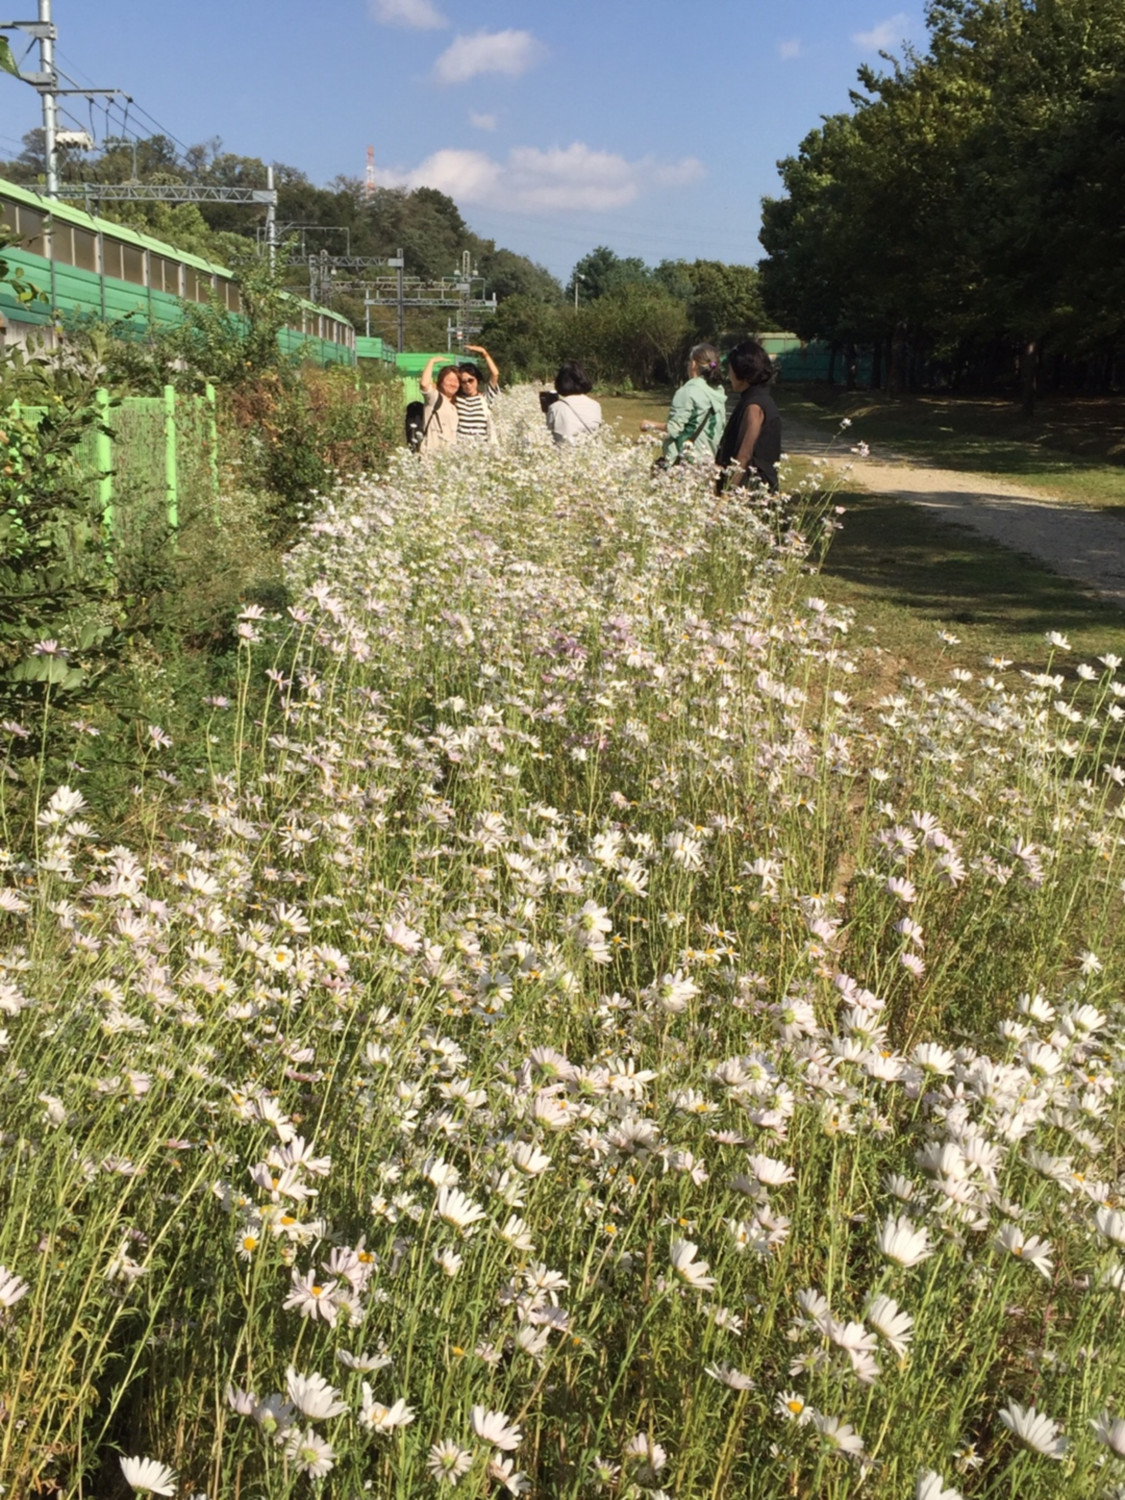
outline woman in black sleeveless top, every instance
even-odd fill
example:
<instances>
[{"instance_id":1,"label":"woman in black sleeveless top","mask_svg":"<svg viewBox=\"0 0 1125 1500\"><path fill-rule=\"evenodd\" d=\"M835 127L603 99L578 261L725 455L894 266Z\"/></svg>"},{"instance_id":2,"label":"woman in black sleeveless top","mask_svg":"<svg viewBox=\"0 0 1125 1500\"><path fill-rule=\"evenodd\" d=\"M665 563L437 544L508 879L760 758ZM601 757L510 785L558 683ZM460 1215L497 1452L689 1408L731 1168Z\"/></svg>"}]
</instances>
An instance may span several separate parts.
<instances>
[{"instance_id":1,"label":"woman in black sleeveless top","mask_svg":"<svg viewBox=\"0 0 1125 1500\"><path fill-rule=\"evenodd\" d=\"M715 459L719 472L716 484L717 493L725 488L748 487L756 481L764 482L773 493L779 488L777 465L781 452L781 424L779 412L767 388L774 375L772 364L762 345L747 339L736 346L727 357L730 384L740 399L728 419Z\"/></svg>"}]
</instances>

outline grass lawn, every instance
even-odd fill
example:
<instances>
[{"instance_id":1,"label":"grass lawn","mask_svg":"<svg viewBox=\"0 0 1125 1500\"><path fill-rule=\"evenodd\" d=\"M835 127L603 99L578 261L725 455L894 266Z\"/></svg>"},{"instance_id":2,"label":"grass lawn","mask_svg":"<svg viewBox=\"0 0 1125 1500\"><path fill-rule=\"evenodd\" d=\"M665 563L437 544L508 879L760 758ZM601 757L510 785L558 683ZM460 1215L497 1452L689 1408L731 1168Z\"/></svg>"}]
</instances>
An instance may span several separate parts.
<instances>
[{"instance_id":1,"label":"grass lawn","mask_svg":"<svg viewBox=\"0 0 1125 1500\"><path fill-rule=\"evenodd\" d=\"M951 664L978 671L985 657L1001 655L1028 669L1040 669L1047 654L1046 632L1059 630L1069 638L1073 653L1055 662L1060 670L1109 651L1125 657L1125 612L1082 593L1074 583L965 528L944 523L906 502L850 491L840 497L846 508L843 530L834 537L817 588L832 601L855 608L858 628L870 627L885 667L878 676L906 671L932 677L939 629L957 636L959 645L945 648Z\"/></svg>"},{"instance_id":2,"label":"grass lawn","mask_svg":"<svg viewBox=\"0 0 1125 1500\"><path fill-rule=\"evenodd\" d=\"M855 608L858 630L872 630L872 674L878 684L889 686L901 671L932 677L939 629L958 636L959 645L943 647L950 665L979 670L987 656L1001 655L1028 669L1040 669L1047 654L1046 632L1060 630L1071 640L1072 654L1055 662L1060 669L1109 651L1125 656L1125 612L1084 594L1070 581L969 530L942 522L910 504L851 490L840 498L846 509L844 528L834 539L817 589L832 601ZM999 402L951 402L928 398L892 403L869 393L839 393L832 404L782 390L783 414L821 426L828 439L850 411L854 426L848 434L921 461L997 475L1125 512L1125 467L1047 445L1047 435L1061 443L1069 429L1075 443L1110 454L1125 442L1125 404L1118 403L1111 420L1110 403L1069 402L1069 426L1058 402L1055 416L1044 416L1038 437L1018 433L1019 415ZM605 417L624 435L637 435L639 421L665 419L671 390L599 397ZM1099 410L1108 420L1100 434L1095 418Z\"/></svg>"},{"instance_id":3,"label":"grass lawn","mask_svg":"<svg viewBox=\"0 0 1125 1500\"><path fill-rule=\"evenodd\" d=\"M918 462L995 476L1049 492L1057 497L1115 511L1125 518L1125 401L1107 398L1042 399L1034 420L1028 423L1015 403L991 399L914 396L891 400L881 393L810 387L779 388L778 399L785 417L820 429L829 440L846 417L852 421L845 441L838 443L843 451L855 440L867 441L876 456L898 456Z\"/></svg>"},{"instance_id":4,"label":"grass lawn","mask_svg":"<svg viewBox=\"0 0 1125 1500\"><path fill-rule=\"evenodd\" d=\"M611 424L623 435L638 435L640 420L663 422L667 418L672 392L671 387L667 389L616 395L593 394L601 405L604 419Z\"/></svg>"}]
</instances>

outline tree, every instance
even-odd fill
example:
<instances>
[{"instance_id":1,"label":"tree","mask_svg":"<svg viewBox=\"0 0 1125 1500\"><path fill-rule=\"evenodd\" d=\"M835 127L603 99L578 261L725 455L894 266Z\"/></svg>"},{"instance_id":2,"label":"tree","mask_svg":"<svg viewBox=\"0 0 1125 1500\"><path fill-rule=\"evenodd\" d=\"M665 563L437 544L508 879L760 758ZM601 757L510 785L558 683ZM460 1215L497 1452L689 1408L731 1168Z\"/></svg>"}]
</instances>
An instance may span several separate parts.
<instances>
[{"instance_id":1,"label":"tree","mask_svg":"<svg viewBox=\"0 0 1125 1500\"><path fill-rule=\"evenodd\" d=\"M781 167L786 196L763 204L763 289L770 311L806 337L867 339L892 351L896 379L905 383L926 359L985 378L1019 350L1025 406L1030 410L1042 347L1078 364L1111 347L1125 329L1122 241L1118 189L1125 163L1125 11L1116 0L929 0L930 44L926 55L911 54L882 74L863 68L852 114L828 118Z\"/></svg>"},{"instance_id":2,"label":"tree","mask_svg":"<svg viewBox=\"0 0 1125 1500\"><path fill-rule=\"evenodd\" d=\"M481 338L501 367L506 381L516 375L545 380L552 379L560 361L573 318L565 309L532 296L516 293L499 302L496 313L486 321Z\"/></svg>"},{"instance_id":3,"label":"tree","mask_svg":"<svg viewBox=\"0 0 1125 1500\"><path fill-rule=\"evenodd\" d=\"M577 284L579 301L594 301L630 283L644 283L651 279L651 273L644 261L636 257L622 258L607 246L598 246L577 262L566 287L566 296L573 300Z\"/></svg>"},{"instance_id":4,"label":"tree","mask_svg":"<svg viewBox=\"0 0 1125 1500\"><path fill-rule=\"evenodd\" d=\"M765 320L757 270L753 267L708 260L664 262L655 269L654 278L670 295L687 304L689 321L699 337L713 340L732 339L748 336L762 328Z\"/></svg>"},{"instance_id":5,"label":"tree","mask_svg":"<svg viewBox=\"0 0 1125 1500\"><path fill-rule=\"evenodd\" d=\"M558 304L562 299L562 288L558 280L542 266L523 256L502 248L498 249L488 240L486 249L477 257L477 268L486 281L489 293L496 295L498 302L515 296L546 304Z\"/></svg>"}]
</instances>

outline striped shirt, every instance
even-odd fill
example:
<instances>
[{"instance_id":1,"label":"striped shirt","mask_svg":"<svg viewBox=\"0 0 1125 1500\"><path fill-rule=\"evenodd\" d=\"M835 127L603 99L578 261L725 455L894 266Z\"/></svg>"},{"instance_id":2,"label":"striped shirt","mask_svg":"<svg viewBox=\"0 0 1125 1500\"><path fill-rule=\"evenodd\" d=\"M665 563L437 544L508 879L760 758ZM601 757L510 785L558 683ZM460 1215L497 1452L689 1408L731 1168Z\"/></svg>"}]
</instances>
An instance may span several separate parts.
<instances>
[{"instance_id":1,"label":"striped shirt","mask_svg":"<svg viewBox=\"0 0 1125 1500\"><path fill-rule=\"evenodd\" d=\"M457 396L457 438L459 442L470 441L486 441L488 437L489 419L484 395L479 394L467 395L463 392Z\"/></svg>"}]
</instances>

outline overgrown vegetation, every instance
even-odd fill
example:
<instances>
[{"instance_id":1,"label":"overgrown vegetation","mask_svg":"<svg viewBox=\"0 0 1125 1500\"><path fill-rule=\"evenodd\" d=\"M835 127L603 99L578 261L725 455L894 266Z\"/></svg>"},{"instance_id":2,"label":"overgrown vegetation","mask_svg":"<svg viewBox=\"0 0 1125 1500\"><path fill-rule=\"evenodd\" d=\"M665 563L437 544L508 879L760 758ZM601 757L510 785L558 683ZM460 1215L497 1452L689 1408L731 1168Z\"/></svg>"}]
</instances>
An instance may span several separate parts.
<instances>
[{"instance_id":1,"label":"overgrown vegetation","mask_svg":"<svg viewBox=\"0 0 1125 1500\"><path fill-rule=\"evenodd\" d=\"M1023 674L1004 661L867 692L850 612L825 602L809 573L834 525L831 495L716 499L702 475L651 475L644 451L601 441L559 456L528 391L507 398L507 449L429 468L404 455L386 478L338 491L288 561L291 612L244 611L236 687L215 708L238 750L228 775L199 761L171 786L158 736L138 760L135 828L107 836L83 807L84 772L42 789L26 855L3 862L4 1133L0 1469L14 1489L115 1500L130 1487L181 1496L326 1494L657 1497L1100 1500L1114 1491L1125 1353L1118 1335L1125 1235L1116 1152L1123 1116L1120 661L1108 650L1072 665L1059 632ZM22 844L8 792L8 847Z\"/></svg>"},{"instance_id":2,"label":"overgrown vegetation","mask_svg":"<svg viewBox=\"0 0 1125 1500\"><path fill-rule=\"evenodd\" d=\"M43 774L62 775L75 758L75 735L82 764L98 769L90 793L101 807L127 816L135 771L133 757L151 747L150 730L183 743L189 761L201 748L206 698L228 686L237 639L237 612L250 599L277 606L286 596L279 555L299 534L318 501L343 478L374 471L384 465L397 428L397 390L344 370L316 371L281 357L276 334L286 315L280 279L259 259L242 267L243 317L188 303L181 326L139 337L126 325L71 328L65 353L7 348L0 364L0 624L0 716L20 730L8 771L16 787L36 784ZM190 398L211 383L217 390L213 420L205 403L181 399L177 411L180 479L176 524L166 506L162 406L143 420L134 413L134 396L160 396L168 385ZM117 470L112 475L112 515L106 508L93 432L114 434ZM230 748L215 742L219 761Z\"/></svg>"}]
</instances>

